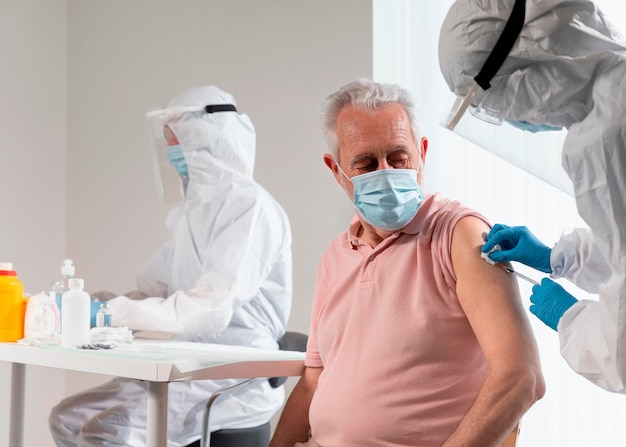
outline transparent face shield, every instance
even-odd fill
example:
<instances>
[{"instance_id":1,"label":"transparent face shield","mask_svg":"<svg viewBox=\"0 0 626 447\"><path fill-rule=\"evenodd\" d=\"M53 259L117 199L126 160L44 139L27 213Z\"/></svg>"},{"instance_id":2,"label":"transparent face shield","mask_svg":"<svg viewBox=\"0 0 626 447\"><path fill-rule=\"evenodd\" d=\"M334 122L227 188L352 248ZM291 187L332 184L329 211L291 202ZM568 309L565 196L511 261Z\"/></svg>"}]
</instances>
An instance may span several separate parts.
<instances>
[{"instance_id":1,"label":"transparent face shield","mask_svg":"<svg viewBox=\"0 0 626 447\"><path fill-rule=\"evenodd\" d=\"M235 106L231 104L219 104L196 107L175 106L167 108L149 111L146 115L149 126L149 135L152 148L153 160L157 188L165 203L174 203L182 200L184 196L184 180L167 158L167 147L181 143L176 133L176 129L193 128L193 120L197 120L201 116L208 113L225 112L236 112Z\"/></svg>"},{"instance_id":2,"label":"transparent face shield","mask_svg":"<svg viewBox=\"0 0 626 447\"><path fill-rule=\"evenodd\" d=\"M155 110L151 111L146 114L149 126L150 141L152 146L153 162L158 190L165 203L173 203L182 200L184 195L183 190L182 180L179 174L169 161L167 157L167 147L173 144L172 137L171 125L178 120L186 113L200 112L202 108L178 107L171 107L171 108Z\"/></svg>"},{"instance_id":3,"label":"transparent face shield","mask_svg":"<svg viewBox=\"0 0 626 447\"><path fill-rule=\"evenodd\" d=\"M494 125L501 125L503 121L503 111L505 102L504 93L504 81L496 85L491 86L489 90L485 91L476 83L473 84L467 95L463 97L454 95L451 96L445 109L445 113L440 120L440 124L449 129L454 131L461 120L464 116L466 111L469 111L471 115L487 123Z\"/></svg>"},{"instance_id":4,"label":"transparent face shield","mask_svg":"<svg viewBox=\"0 0 626 447\"><path fill-rule=\"evenodd\" d=\"M471 113L478 118L489 123L498 125L502 123L502 110L503 98L499 95L490 94L491 81L504 62L518 37L524 24L525 16L525 0L516 0L510 15L499 39L478 74L474 79L475 81L466 95L456 97L450 102L440 124L453 131L467 110L470 109Z\"/></svg>"},{"instance_id":5,"label":"transparent face shield","mask_svg":"<svg viewBox=\"0 0 626 447\"><path fill-rule=\"evenodd\" d=\"M572 183L561 166L561 150L567 131L530 133L517 130L507 123L503 123L503 112L505 105L506 80L495 76L508 54L518 36L524 21L525 2L517 0L502 34L492 52L476 77L473 85L465 96L452 96L439 123L466 139L568 194L573 195ZM474 121L469 115L480 119Z\"/></svg>"}]
</instances>

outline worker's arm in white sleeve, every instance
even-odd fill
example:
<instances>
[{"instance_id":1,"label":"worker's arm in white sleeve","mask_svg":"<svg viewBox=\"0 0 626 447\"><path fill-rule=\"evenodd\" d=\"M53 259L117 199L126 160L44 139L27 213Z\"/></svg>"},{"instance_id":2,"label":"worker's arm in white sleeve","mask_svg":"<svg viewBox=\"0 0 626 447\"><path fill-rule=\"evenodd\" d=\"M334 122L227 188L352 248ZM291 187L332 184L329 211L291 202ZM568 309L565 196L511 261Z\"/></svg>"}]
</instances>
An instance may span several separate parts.
<instances>
[{"instance_id":1,"label":"worker's arm in white sleeve","mask_svg":"<svg viewBox=\"0 0 626 447\"><path fill-rule=\"evenodd\" d=\"M112 315L114 326L126 326L133 330L155 331L173 333L221 332L227 326L233 313L232 304L234 293L226 290L219 292L215 291L205 297L197 296L191 296L182 291L177 291L168 298L152 297L139 300L129 298L125 296L116 297L108 302Z\"/></svg>"},{"instance_id":2,"label":"worker's arm in white sleeve","mask_svg":"<svg viewBox=\"0 0 626 447\"><path fill-rule=\"evenodd\" d=\"M176 333L220 332L228 326L235 310L254 298L258 293L277 259L286 247L290 246L290 234L287 221L268 211L263 203L254 202L237 215L230 214L226 220L215 219L206 231L209 235L202 241L199 235L194 242L197 249L185 254L187 258L171 265L175 275L185 275L192 269L200 270L200 276L192 289L174 291L168 298L152 297L141 300L132 300L124 296L111 300L109 306L113 315L114 324L127 326L134 330L152 330ZM202 229L198 228L195 234L201 234Z\"/></svg>"},{"instance_id":3,"label":"worker's arm in white sleeve","mask_svg":"<svg viewBox=\"0 0 626 447\"><path fill-rule=\"evenodd\" d=\"M576 228L563 232L551 253L550 261L553 277L566 278L582 289L590 293L598 293L598 286L609 279L611 270L607 262L598 249L593 236L588 229Z\"/></svg>"},{"instance_id":4,"label":"worker's arm in white sleeve","mask_svg":"<svg viewBox=\"0 0 626 447\"><path fill-rule=\"evenodd\" d=\"M562 355L573 370L605 390L626 394L626 355L624 355L624 343L626 339L626 309L623 299L626 295L626 275L622 273L615 273L606 283L599 286L599 300L581 300L564 313L559 322L558 329Z\"/></svg>"}]
</instances>

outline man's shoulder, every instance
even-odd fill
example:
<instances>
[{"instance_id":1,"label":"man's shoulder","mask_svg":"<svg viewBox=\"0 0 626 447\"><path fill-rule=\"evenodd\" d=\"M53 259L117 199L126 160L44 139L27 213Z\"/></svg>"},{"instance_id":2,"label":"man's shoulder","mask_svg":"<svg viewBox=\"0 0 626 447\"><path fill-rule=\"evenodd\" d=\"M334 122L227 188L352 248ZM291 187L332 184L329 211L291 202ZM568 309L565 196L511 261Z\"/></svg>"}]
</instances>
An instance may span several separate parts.
<instances>
[{"instance_id":1,"label":"man's shoulder","mask_svg":"<svg viewBox=\"0 0 626 447\"><path fill-rule=\"evenodd\" d=\"M486 220L481 214L457 200L453 200L445 197L438 193L427 194L416 216L413 221L405 230L405 232L425 235L429 235L438 228L444 226L453 225L462 218L468 216L475 216L486 221Z\"/></svg>"},{"instance_id":2,"label":"man's shoulder","mask_svg":"<svg viewBox=\"0 0 626 447\"><path fill-rule=\"evenodd\" d=\"M444 214L460 212L477 212L458 200L451 199L442 195L439 193L435 193L426 196L424 203L426 204L427 200L429 201L428 205L431 209L433 213L438 214Z\"/></svg>"}]
</instances>

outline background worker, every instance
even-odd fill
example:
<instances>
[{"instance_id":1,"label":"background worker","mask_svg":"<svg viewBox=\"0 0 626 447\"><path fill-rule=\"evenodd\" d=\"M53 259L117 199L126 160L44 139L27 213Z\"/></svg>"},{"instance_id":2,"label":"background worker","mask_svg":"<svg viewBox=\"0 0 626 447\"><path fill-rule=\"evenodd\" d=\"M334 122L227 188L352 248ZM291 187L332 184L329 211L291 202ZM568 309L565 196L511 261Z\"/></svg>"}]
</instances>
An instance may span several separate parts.
<instances>
[{"instance_id":1,"label":"background worker","mask_svg":"<svg viewBox=\"0 0 626 447\"><path fill-rule=\"evenodd\" d=\"M252 178L255 156L255 130L248 116L237 112L234 97L214 86L204 86L185 91L172 99L167 108L149 114L156 144L165 191L167 170L175 167L177 189L182 181L184 199L168 214L167 223L171 238L154 257L138 280L138 291L108 300L115 325L137 330L169 332L177 339L199 342L278 349L277 340L284 334L291 307L292 282L291 234L288 218L278 203ZM49 419L52 436L58 446L146 446L147 382L118 378L103 385L66 398L53 409ZM209 429L253 427L268 422L284 401L283 388L271 388L267 381L255 381L220 398L212 411ZM211 393L237 380L174 382L169 387L168 412L168 445L185 446L201 437L203 410Z\"/></svg>"}]
</instances>

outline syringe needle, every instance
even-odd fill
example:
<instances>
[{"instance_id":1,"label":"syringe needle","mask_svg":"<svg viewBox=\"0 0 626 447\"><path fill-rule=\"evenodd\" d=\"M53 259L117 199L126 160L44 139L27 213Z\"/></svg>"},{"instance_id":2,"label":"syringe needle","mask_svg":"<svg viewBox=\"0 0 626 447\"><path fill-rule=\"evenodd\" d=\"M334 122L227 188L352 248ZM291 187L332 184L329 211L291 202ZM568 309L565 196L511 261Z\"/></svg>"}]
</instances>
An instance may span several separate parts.
<instances>
[{"instance_id":1,"label":"syringe needle","mask_svg":"<svg viewBox=\"0 0 626 447\"><path fill-rule=\"evenodd\" d=\"M538 285L539 283L531 278L514 270L511 268L504 265L500 263L495 264L507 272L512 274L534 285Z\"/></svg>"}]
</instances>

